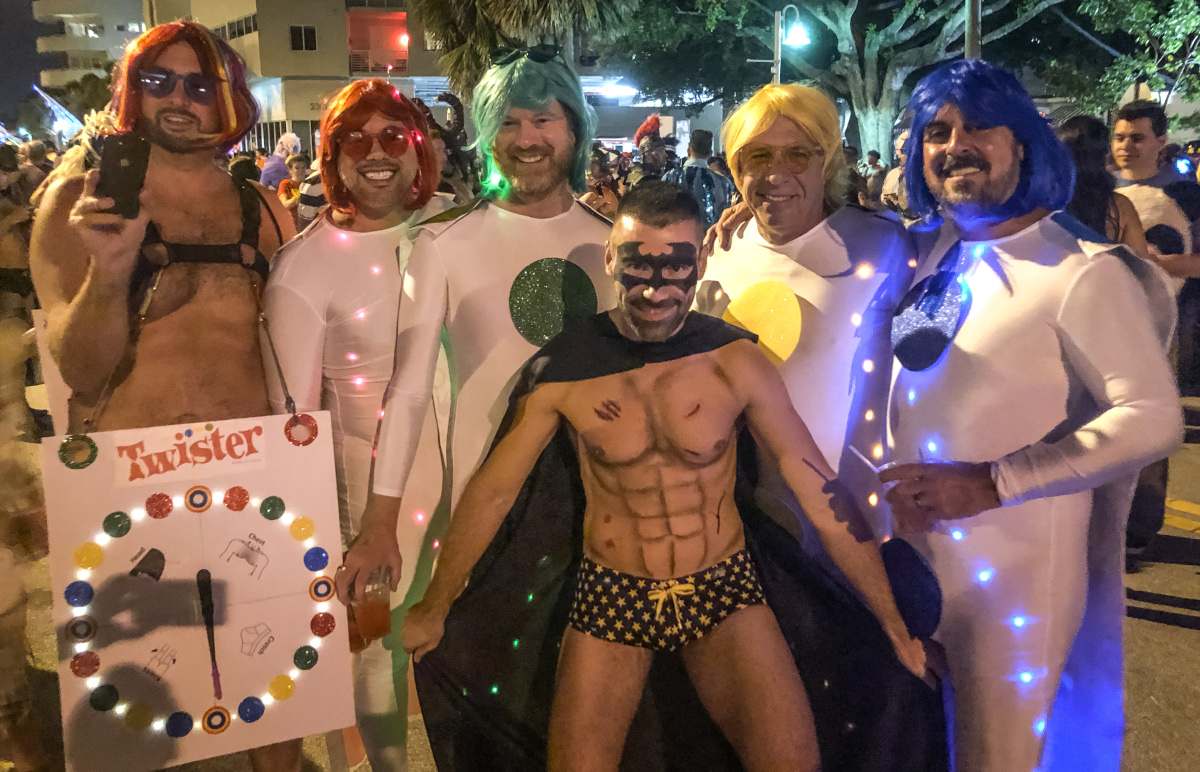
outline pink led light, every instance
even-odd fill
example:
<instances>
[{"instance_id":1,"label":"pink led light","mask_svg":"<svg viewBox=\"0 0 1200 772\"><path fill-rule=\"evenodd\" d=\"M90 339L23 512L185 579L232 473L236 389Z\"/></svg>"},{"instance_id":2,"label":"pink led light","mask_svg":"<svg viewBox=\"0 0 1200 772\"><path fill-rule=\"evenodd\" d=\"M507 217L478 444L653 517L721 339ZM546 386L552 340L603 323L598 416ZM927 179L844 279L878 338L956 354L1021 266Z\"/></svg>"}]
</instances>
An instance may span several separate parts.
<instances>
[{"instance_id":1,"label":"pink led light","mask_svg":"<svg viewBox=\"0 0 1200 772\"><path fill-rule=\"evenodd\" d=\"M339 232L338 236L341 241L347 241L349 238L348 234L344 232Z\"/></svg>"},{"instance_id":2,"label":"pink led light","mask_svg":"<svg viewBox=\"0 0 1200 772\"><path fill-rule=\"evenodd\" d=\"M382 270L381 266L376 265L371 267L371 272L376 275L377 275L381 274Z\"/></svg>"},{"instance_id":3,"label":"pink led light","mask_svg":"<svg viewBox=\"0 0 1200 772\"><path fill-rule=\"evenodd\" d=\"M348 352L346 355L347 360L352 362L356 362L359 358L356 352Z\"/></svg>"},{"instance_id":4,"label":"pink led light","mask_svg":"<svg viewBox=\"0 0 1200 772\"><path fill-rule=\"evenodd\" d=\"M426 513L423 511L416 511L414 514L414 521L419 524L423 524L426 519Z\"/></svg>"},{"instance_id":5,"label":"pink led light","mask_svg":"<svg viewBox=\"0 0 1200 772\"><path fill-rule=\"evenodd\" d=\"M355 319L361 320L365 319L367 314L365 309L360 309L354 313Z\"/></svg>"},{"instance_id":6,"label":"pink led light","mask_svg":"<svg viewBox=\"0 0 1200 772\"><path fill-rule=\"evenodd\" d=\"M360 387L365 384L365 378L361 376L356 376L353 380L354 385Z\"/></svg>"}]
</instances>

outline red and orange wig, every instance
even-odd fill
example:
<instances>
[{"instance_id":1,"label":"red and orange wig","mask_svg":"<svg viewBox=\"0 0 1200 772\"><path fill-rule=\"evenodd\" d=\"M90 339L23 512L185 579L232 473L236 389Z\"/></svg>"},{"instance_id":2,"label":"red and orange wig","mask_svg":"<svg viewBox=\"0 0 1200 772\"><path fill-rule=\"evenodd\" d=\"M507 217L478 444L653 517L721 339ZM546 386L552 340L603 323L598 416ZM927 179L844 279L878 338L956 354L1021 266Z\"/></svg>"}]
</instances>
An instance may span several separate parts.
<instances>
[{"instance_id":1,"label":"red and orange wig","mask_svg":"<svg viewBox=\"0 0 1200 772\"><path fill-rule=\"evenodd\" d=\"M438 184L435 149L430 142L428 125L420 109L385 80L379 79L355 80L342 89L330 100L320 125L320 172L327 199L334 209L353 214L354 206L350 194L340 178L337 167L341 140L347 133L361 129L376 112L403 124L408 129L412 148L416 155L418 170L409 194L404 201L405 209L414 210L424 206L431 198Z\"/></svg>"},{"instance_id":2,"label":"red and orange wig","mask_svg":"<svg viewBox=\"0 0 1200 772\"><path fill-rule=\"evenodd\" d=\"M123 57L114 67L112 78L112 110L118 130L122 132L134 131L141 116L141 90L138 78L141 67L150 65L163 49L176 43L185 42L195 51L203 73L219 80L217 105L221 123L219 133L213 138L223 152L235 146L250 130L258 119L259 108L248 87L244 61L230 46L203 26L193 21L175 21L152 27L127 45Z\"/></svg>"}]
</instances>

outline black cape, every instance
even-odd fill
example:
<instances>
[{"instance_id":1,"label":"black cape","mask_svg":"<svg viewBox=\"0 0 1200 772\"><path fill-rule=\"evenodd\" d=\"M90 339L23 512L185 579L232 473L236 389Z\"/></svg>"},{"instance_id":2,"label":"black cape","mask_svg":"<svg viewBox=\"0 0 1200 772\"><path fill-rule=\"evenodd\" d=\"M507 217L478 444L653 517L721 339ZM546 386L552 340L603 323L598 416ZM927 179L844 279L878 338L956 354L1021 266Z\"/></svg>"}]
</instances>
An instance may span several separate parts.
<instances>
[{"instance_id":1,"label":"black cape","mask_svg":"<svg viewBox=\"0 0 1200 772\"><path fill-rule=\"evenodd\" d=\"M468 587L450 609L441 645L416 665L416 683L433 754L440 770L530 770L545 769L548 722L560 641L566 627L582 545L582 521L585 499L570 431L563 427L546 448L493 541L473 571ZM833 772L934 772L948 768L942 695L903 669L875 618L857 598L820 569L785 529L754 508L751 479L753 444L744 430L740 439L737 502L743 518L747 544L757 566L766 595L792 650L815 715L823 769ZM691 313L680 333L663 343L638 343L622 337L606 313L585 320L551 340L523 369L497 437L507 432L518 400L540 383L584 380L705 352L754 336L712 317ZM739 770L736 755L702 707L677 655L658 654L623 753L622 770Z\"/></svg>"}]
</instances>

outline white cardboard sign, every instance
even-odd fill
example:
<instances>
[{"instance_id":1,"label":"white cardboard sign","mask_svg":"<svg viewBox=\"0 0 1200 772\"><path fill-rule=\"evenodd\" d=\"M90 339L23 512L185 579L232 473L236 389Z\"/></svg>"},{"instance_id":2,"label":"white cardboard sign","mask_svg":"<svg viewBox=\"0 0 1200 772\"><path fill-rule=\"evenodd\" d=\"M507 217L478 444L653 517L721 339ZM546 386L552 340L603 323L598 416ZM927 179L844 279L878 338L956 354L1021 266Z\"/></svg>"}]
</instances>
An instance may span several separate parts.
<instances>
[{"instance_id":1,"label":"white cardboard sign","mask_svg":"<svg viewBox=\"0 0 1200 772\"><path fill-rule=\"evenodd\" d=\"M341 728L355 723L345 611L332 594L332 576L341 554L329 413L314 413L317 438L302 446L285 436L286 415L97 433L87 443L63 461L62 436L45 440L41 450L49 527L53 612L60 652L59 672L67 769L128 772L155 769Z\"/></svg>"}]
</instances>

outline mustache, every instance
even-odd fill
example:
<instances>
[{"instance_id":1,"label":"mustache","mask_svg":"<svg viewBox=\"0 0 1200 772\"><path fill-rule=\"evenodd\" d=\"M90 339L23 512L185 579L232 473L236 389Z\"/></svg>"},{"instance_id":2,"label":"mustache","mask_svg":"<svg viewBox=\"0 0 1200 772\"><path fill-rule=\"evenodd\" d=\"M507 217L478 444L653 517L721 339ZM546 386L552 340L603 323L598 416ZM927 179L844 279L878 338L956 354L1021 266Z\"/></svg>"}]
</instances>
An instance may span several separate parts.
<instances>
[{"instance_id":1,"label":"mustache","mask_svg":"<svg viewBox=\"0 0 1200 772\"><path fill-rule=\"evenodd\" d=\"M682 305L682 301L669 298L661 301L651 301L643 299L633 300L628 301L629 306L636 309L651 310L657 310L672 307L676 307Z\"/></svg>"},{"instance_id":2,"label":"mustache","mask_svg":"<svg viewBox=\"0 0 1200 772\"><path fill-rule=\"evenodd\" d=\"M547 145L537 145L528 147L514 147L505 154L511 157L518 155L526 155L539 154L553 157L554 153L553 148Z\"/></svg>"},{"instance_id":3,"label":"mustache","mask_svg":"<svg viewBox=\"0 0 1200 772\"><path fill-rule=\"evenodd\" d=\"M979 155L972 153L951 156L947 154L939 164L938 175L944 177L955 171L965 168L976 168L985 173L990 171L990 164Z\"/></svg>"}]
</instances>

